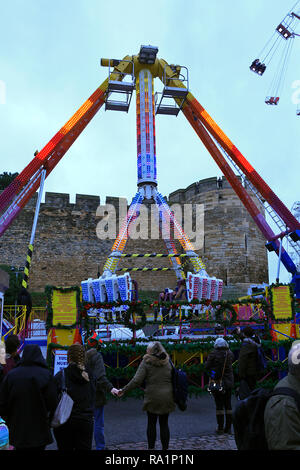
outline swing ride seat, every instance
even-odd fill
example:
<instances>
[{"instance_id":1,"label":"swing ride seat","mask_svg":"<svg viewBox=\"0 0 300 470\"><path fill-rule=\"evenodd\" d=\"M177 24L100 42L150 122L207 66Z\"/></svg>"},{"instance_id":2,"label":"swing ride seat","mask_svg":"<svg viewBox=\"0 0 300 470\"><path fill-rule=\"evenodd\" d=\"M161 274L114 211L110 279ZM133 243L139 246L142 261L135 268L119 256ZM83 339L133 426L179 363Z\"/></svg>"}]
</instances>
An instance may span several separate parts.
<instances>
[{"instance_id":1,"label":"swing ride seat","mask_svg":"<svg viewBox=\"0 0 300 470\"><path fill-rule=\"evenodd\" d=\"M198 274L194 274L188 271L186 282L187 297L188 301L192 301L194 299L202 300L204 299L208 299L213 301L220 300L222 296L223 281L214 277L205 277Z\"/></svg>"},{"instance_id":2,"label":"swing ride seat","mask_svg":"<svg viewBox=\"0 0 300 470\"><path fill-rule=\"evenodd\" d=\"M261 76L265 72L266 68L266 66L263 62L263 64L258 60L260 59L255 59L251 64L249 68L250 68L250 70L257 74Z\"/></svg>"},{"instance_id":3,"label":"swing ride seat","mask_svg":"<svg viewBox=\"0 0 300 470\"><path fill-rule=\"evenodd\" d=\"M281 22L277 27L276 30L283 38L287 40L288 39L294 34L288 30Z\"/></svg>"},{"instance_id":4,"label":"swing ride seat","mask_svg":"<svg viewBox=\"0 0 300 470\"><path fill-rule=\"evenodd\" d=\"M271 105L278 105L279 99L281 98L277 97L266 97L265 102L266 104Z\"/></svg>"},{"instance_id":5,"label":"swing ride seat","mask_svg":"<svg viewBox=\"0 0 300 470\"><path fill-rule=\"evenodd\" d=\"M300 11L293 11L296 5L294 5L293 9L288 12L275 29L271 37L267 42L261 51L256 57L261 57L261 59L256 58L249 67L251 71L261 76L269 65L276 53L277 60L277 69L274 75L270 88L267 93L272 96L266 96L265 103L268 105L278 105L279 99L278 95L281 94L283 85L286 75L287 66L291 53L294 41L290 40L300 36L300 34L295 33L295 24L300 18ZM295 113L299 116L299 110ZM297 5L300 1L298 0Z\"/></svg>"}]
</instances>

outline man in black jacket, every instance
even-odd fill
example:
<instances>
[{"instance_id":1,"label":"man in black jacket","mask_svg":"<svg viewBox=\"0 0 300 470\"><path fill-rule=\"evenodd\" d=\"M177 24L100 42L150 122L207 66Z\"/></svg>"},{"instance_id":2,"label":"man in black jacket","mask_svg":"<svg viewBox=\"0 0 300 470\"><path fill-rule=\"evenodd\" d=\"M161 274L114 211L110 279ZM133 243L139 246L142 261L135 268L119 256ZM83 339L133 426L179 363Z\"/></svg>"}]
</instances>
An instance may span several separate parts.
<instances>
[{"instance_id":1,"label":"man in black jacket","mask_svg":"<svg viewBox=\"0 0 300 470\"><path fill-rule=\"evenodd\" d=\"M1 385L0 392L0 415L6 422L9 429L10 443L17 450L44 450L47 445L53 442L49 424L57 404L57 396L53 381L52 376L43 357L39 346L35 345L27 345L24 349L22 357L20 361L5 377Z\"/></svg>"},{"instance_id":2,"label":"man in black jacket","mask_svg":"<svg viewBox=\"0 0 300 470\"><path fill-rule=\"evenodd\" d=\"M243 333L244 337L241 347L239 355L238 364L238 370L239 376L241 383L241 387L243 381L244 381L249 393L255 389L258 375L258 345L254 338L254 330L248 326L243 329Z\"/></svg>"},{"instance_id":3,"label":"man in black jacket","mask_svg":"<svg viewBox=\"0 0 300 470\"><path fill-rule=\"evenodd\" d=\"M96 394L94 416L94 435L96 447L96 450L105 450L104 422L104 406L107 402L106 397L106 393L111 393L116 396L118 391L113 386L107 378L103 359L102 354L94 348L90 348L86 353L86 363L88 368L90 369L97 381L96 390Z\"/></svg>"}]
</instances>

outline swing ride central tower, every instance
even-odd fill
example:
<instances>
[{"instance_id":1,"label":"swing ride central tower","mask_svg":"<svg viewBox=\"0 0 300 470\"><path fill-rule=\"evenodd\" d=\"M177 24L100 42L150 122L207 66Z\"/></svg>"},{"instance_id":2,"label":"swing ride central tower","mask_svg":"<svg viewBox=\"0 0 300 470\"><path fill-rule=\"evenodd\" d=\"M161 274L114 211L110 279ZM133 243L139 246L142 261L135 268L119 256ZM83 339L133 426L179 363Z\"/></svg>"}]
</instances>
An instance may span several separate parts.
<instances>
[{"instance_id":1,"label":"swing ride central tower","mask_svg":"<svg viewBox=\"0 0 300 470\"><path fill-rule=\"evenodd\" d=\"M151 199L153 195L153 189L157 187L156 149L155 136L155 117L154 94L154 79L149 69L142 69L139 73L136 80L136 115L137 137L137 185L144 191L146 199Z\"/></svg>"},{"instance_id":2,"label":"swing ride central tower","mask_svg":"<svg viewBox=\"0 0 300 470\"><path fill-rule=\"evenodd\" d=\"M174 234L185 251L185 255L190 258L195 273L200 273L208 279L204 263L195 252L192 244L181 226L175 218L163 196L157 191L156 143L155 136L155 111L154 78L157 74L156 53L158 49L151 46L142 46L138 61L132 61L132 75L134 76L136 93L136 117L137 139L137 181L138 191L133 200L128 212L127 217L112 248L112 252L104 266L103 273L104 278L109 277L115 273L119 261L127 242L130 225L138 218L140 206L145 200L155 202L157 209L157 222L169 254L171 263L178 280L183 280L185 276L174 242L170 235L170 228L174 229ZM143 52L146 56L143 61Z\"/></svg>"}]
</instances>

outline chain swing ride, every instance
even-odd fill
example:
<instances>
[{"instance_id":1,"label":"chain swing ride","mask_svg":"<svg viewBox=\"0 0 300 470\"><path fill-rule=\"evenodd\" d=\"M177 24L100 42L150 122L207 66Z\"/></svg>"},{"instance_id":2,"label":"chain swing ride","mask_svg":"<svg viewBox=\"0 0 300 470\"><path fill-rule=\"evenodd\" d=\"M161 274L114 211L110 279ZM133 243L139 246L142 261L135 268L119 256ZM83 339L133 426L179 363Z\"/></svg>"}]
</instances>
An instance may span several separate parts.
<instances>
[{"instance_id":1,"label":"chain swing ride","mask_svg":"<svg viewBox=\"0 0 300 470\"><path fill-rule=\"evenodd\" d=\"M249 68L255 73L260 76L262 76L270 65L271 61L275 61L277 58L277 67L269 87L265 101L266 105L277 106L279 102L284 83L288 65L291 55L295 38L299 37L300 34L296 33L296 29L300 24L300 1L298 0L292 8L286 15L276 28L271 37L267 42L259 54L257 59L253 60ZM300 115L300 110L298 107L297 111L297 115Z\"/></svg>"}]
</instances>

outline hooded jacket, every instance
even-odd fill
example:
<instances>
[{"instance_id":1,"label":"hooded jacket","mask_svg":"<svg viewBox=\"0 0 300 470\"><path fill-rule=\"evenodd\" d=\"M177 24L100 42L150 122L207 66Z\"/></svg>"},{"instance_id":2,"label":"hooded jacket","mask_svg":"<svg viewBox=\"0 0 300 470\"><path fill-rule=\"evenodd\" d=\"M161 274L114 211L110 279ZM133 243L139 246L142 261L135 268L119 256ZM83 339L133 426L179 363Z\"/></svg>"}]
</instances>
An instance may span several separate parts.
<instances>
[{"instance_id":1,"label":"hooded jacket","mask_svg":"<svg viewBox=\"0 0 300 470\"><path fill-rule=\"evenodd\" d=\"M265 432L269 450L300 450L300 414L296 403L293 397L281 395L277 395L268 399L264 414ZM282 387L287 387L293 389L300 394L300 379L288 372L288 375L278 382L275 388Z\"/></svg>"},{"instance_id":2,"label":"hooded jacket","mask_svg":"<svg viewBox=\"0 0 300 470\"><path fill-rule=\"evenodd\" d=\"M123 389L125 393L137 387L140 387L145 381L144 399L143 410L151 413L160 415L167 414L175 410L176 407L173 396L172 375L172 367L169 361L169 356L167 355L163 360L151 354L146 354L140 364L134 377Z\"/></svg>"},{"instance_id":3,"label":"hooded jacket","mask_svg":"<svg viewBox=\"0 0 300 470\"><path fill-rule=\"evenodd\" d=\"M0 392L0 414L6 422L9 429L11 445L17 448L28 448L45 446L53 442L49 422L55 410L57 402L57 397L56 392L51 374L43 357L39 346L35 345L27 345L24 349L22 357L20 361L15 368L8 372L1 385Z\"/></svg>"}]
</instances>

